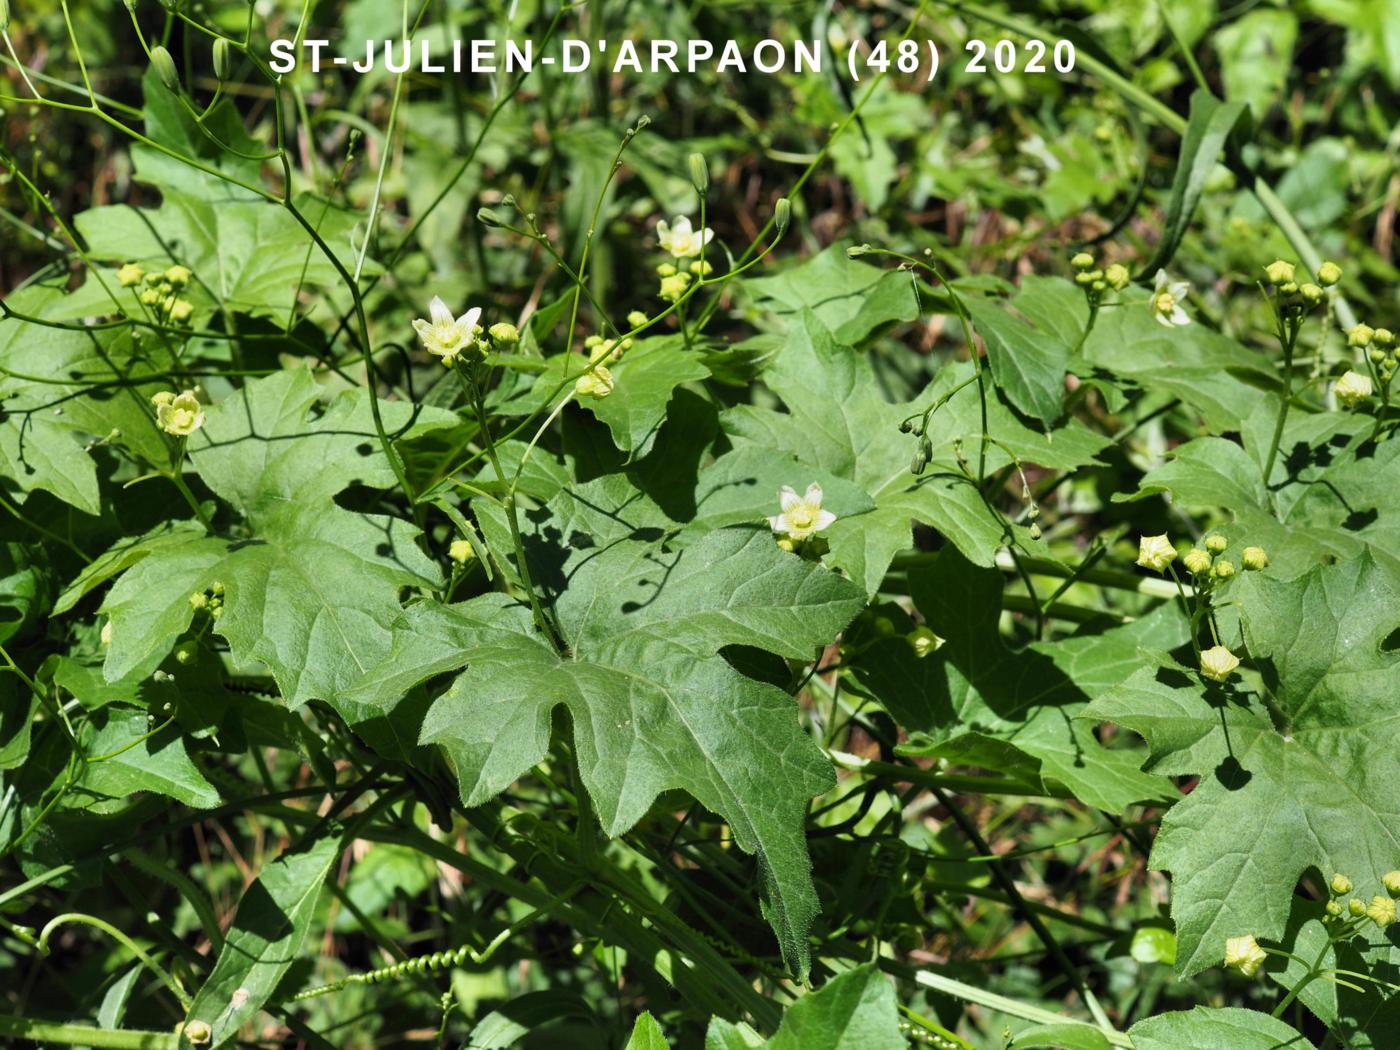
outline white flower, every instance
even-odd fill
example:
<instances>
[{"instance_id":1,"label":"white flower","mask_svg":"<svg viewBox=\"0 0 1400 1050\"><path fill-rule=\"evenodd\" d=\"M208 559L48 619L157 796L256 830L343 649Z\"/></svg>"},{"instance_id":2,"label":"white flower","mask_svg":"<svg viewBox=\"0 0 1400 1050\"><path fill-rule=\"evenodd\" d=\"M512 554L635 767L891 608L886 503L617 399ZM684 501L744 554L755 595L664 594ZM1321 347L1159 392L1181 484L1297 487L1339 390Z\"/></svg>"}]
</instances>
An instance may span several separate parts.
<instances>
[{"instance_id":1,"label":"white flower","mask_svg":"<svg viewBox=\"0 0 1400 1050\"><path fill-rule=\"evenodd\" d=\"M476 337L481 308L472 308L456 319L441 298L435 296L430 303L431 321L416 318L412 323L422 342L423 347L431 354L441 357L445 363L450 363L457 355L471 346Z\"/></svg>"},{"instance_id":2,"label":"white flower","mask_svg":"<svg viewBox=\"0 0 1400 1050\"><path fill-rule=\"evenodd\" d=\"M1241 661L1225 646L1217 645L1200 653L1200 670L1202 675L1217 682L1226 682L1239 665Z\"/></svg>"},{"instance_id":3,"label":"white flower","mask_svg":"<svg viewBox=\"0 0 1400 1050\"><path fill-rule=\"evenodd\" d=\"M1164 326L1171 327L1189 324L1190 318L1181 307L1180 303L1185 300L1189 293L1190 287L1187 282L1171 282L1165 271L1159 269L1155 278L1155 286L1151 301L1155 319Z\"/></svg>"},{"instance_id":4,"label":"white flower","mask_svg":"<svg viewBox=\"0 0 1400 1050\"><path fill-rule=\"evenodd\" d=\"M178 437L187 437L200 428L205 422L205 415L194 391L186 391L177 395L170 391L163 391L151 398L155 407L157 423L165 432Z\"/></svg>"},{"instance_id":5,"label":"white flower","mask_svg":"<svg viewBox=\"0 0 1400 1050\"><path fill-rule=\"evenodd\" d=\"M1162 572L1177 558L1177 551L1166 534L1155 536L1140 536L1137 564L1157 572Z\"/></svg>"},{"instance_id":6,"label":"white flower","mask_svg":"<svg viewBox=\"0 0 1400 1050\"><path fill-rule=\"evenodd\" d=\"M1337 381L1333 389L1337 402L1345 408L1353 408L1373 394L1373 387L1371 379L1368 375L1349 370Z\"/></svg>"},{"instance_id":7,"label":"white flower","mask_svg":"<svg viewBox=\"0 0 1400 1050\"><path fill-rule=\"evenodd\" d=\"M673 224L669 224L664 220L659 221L656 228L660 247L678 259L697 257L701 254L702 248L710 243L713 237L713 230L707 227L699 231L694 231L690 218L681 215L675 219Z\"/></svg>"},{"instance_id":8,"label":"white flower","mask_svg":"<svg viewBox=\"0 0 1400 1050\"><path fill-rule=\"evenodd\" d=\"M826 528L836 520L836 515L821 508L823 489L814 481L808 488L804 496L799 497L795 490L789 486L783 486L779 493L779 501L782 513L768 518L771 529L776 533L783 534L794 540L802 540Z\"/></svg>"}]
</instances>

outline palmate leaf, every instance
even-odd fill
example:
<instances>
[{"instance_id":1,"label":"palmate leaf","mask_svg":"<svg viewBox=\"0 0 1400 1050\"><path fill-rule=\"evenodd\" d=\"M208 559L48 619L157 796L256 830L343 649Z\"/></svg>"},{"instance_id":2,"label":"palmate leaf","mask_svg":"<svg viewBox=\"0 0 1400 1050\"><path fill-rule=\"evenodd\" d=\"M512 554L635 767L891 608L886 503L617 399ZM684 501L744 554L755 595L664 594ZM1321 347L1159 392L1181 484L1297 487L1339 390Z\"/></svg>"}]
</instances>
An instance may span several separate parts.
<instances>
[{"instance_id":1,"label":"palmate leaf","mask_svg":"<svg viewBox=\"0 0 1400 1050\"><path fill-rule=\"evenodd\" d=\"M455 606L424 603L409 608L384 659L347 698L363 713L392 709L411 686L435 674L467 665L423 719L421 740L441 746L459 779L463 803L474 806L492 798L545 757L555 708L567 708L580 772L593 808L607 834L620 835L639 820L662 791L681 788L730 823L737 844L760 858L766 881L769 917L791 966L806 972L806 934L817 907L802 830L806 801L833 784L830 764L797 724L793 700L779 688L744 677L719 654L725 646L753 646L804 661L836 635L864 604L863 592L847 580L780 550L767 530L731 529L712 532L677 551L631 539L573 552L564 570L569 585L555 606L569 656L560 656L534 629L526 612L493 594Z\"/></svg>"},{"instance_id":2,"label":"palmate leaf","mask_svg":"<svg viewBox=\"0 0 1400 1050\"><path fill-rule=\"evenodd\" d=\"M102 605L112 621L112 638L104 669L109 680L151 673L194 617L189 598L219 582L225 589L223 617L214 624L237 658L263 661L270 669L287 704L295 706L315 697L330 699L372 665L389 646L389 626L400 614L399 588L436 584L439 570L415 545L417 530L405 521L341 509L331 497L353 483L375 488L392 484L393 475L376 438L365 393L345 392L315 419L309 415L320 394L310 374L300 370L269 376L207 411L207 423L191 439L191 456L205 484L246 519L247 532L234 538L189 534L183 539L166 535L122 556L126 569ZM387 402L382 407L386 424L396 435L450 423L450 414Z\"/></svg>"},{"instance_id":3,"label":"palmate leaf","mask_svg":"<svg viewBox=\"0 0 1400 1050\"><path fill-rule=\"evenodd\" d=\"M1381 646L1400 623L1400 594L1368 554L1348 562L1319 567L1287 583L1254 574L1241 579L1236 592L1248 651L1260 669L1269 700L1238 687L1202 689L1197 676L1169 667L1145 668L1097 700L1082 717L1121 724L1143 735L1151 751L1150 770L1170 775L1201 774L1201 783L1165 815L1150 861L1173 874L1172 911L1179 939L1178 970L1190 976L1221 959L1227 938L1247 933L1277 939L1284 931L1295 885L1307 868L1348 874L1363 898L1382 891L1380 877L1400 865L1400 767L1392 741L1400 718L1400 654Z\"/></svg>"},{"instance_id":4,"label":"palmate leaf","mask_svg":"<svg viewBox=\"0 0 1400 1050\"><path fill-rule=\"evenodd\" d=\"M155 426L148 398L165 383L141 379L165 368L170 358L165 346L149 345L143 351L132 343L130 332L98 329L86 331L51 327L14 318L0 319L0 364L7 372L0 380L0 474L4 489L22 496L41 489L87 514L100 514L101 502L96 466L87 448L93 438L102 438L119 429L121 444L146 463L163 463L167 456L164 439ZM54 289L36 286L7 299L13 308L30 316L53 317L61 310L65 298Z\"/></svg>"},{"instance_id":5,"label":"palmate leaf","mask_svg":"<svg viewBox=\"0 0 1400 1050\"><path fill-rule=\"evenodd\" d=\"M601 399L582 398L581 404L607 425L620 449L634 456L645 455L650 449L663 422L675 389L682 384L707 378L710 374L699 353L686 350L681 337L641 340L616 363L608 366L617 383L611 394ZM582 374L587 364L581 357L570 362L574 373Z\"/></svg>"},{"instance_id":6,"label":"palmate leaf","mask_svg":"<svg viewBox=\"0 0 1400 1050\"><path fill-rule=\"evenodd\" d=\"M972 483L956 470L955 444L960 442L970 460L976 461L981 429L978 392L972 384L957 392L932 418L928 435L933 444L933 463L921 478L908 470L916 440L897 431L900 422L971 376L971 364L946 367L919 399L903 405L887 401L864 354L838 344L813 313L806 312L793 319L784 347L764 375L765 382L784 401L786 413L744 405L724 412L721 423L738 453L795 457L788 483L801 492L820 470L855 483L875 508L837 521L823 534L830 544L829 560L874 593L895 553L912 545L912 521L923 521L940 531L973 562L990 567L997 548L1008 540L1005 528ZM1024 462L1067 470L1090 463L1107 442L1076 423L1044 434L1028 428L988 390L988 430ZM751 521L776 512L777 493L747 484ZM1009 458L1000 446L988 448L988 469L1006 464ZM725 457L710 469L735 473Z\"/></svg>"},{"instance_id":7,"label":"palmate leaf","mask_svg":"<svg viewBox=\"0 0 1400 1050\"><path fill-rule=\"evenodd\" d=\"M1062 784L1087 803L1112 812L1143 800L1170 800L1177 794L1165 778L1140 772L1141 754L1103 747L1075 717L1090 699L1128 676L1142 661L1138 648L1146 643L1168 647L1186 642L1184 623L1171 605L1137 623L1050 643L1036 643L1016 653L1005 646L998 631L1002 585L1000 571L975 567L955 550L944 550L931 567L910 575L910 593L931 629L946 641L937 651L919 658L901 636L878 640L855 661L854 676L911 734L905 753L940 757L949 762L994 769L1026 782L1028 791L1037 791L1044 780Z\"/></svg>"},{"instance_id":8,"label":"palmate leaf","mask_svg":"<svg viewBox=\"0 0 1400 1050\"><path fill-rule=\"evenodd\" d=\"M1400 518L1392 494L1400 489L1400 445L1390 441L1377 444L1372 441L1370 418L1332 413L1294 418L1284 431L1269 490L1261 479L1277 406L1266 405L1249 416L1244 431L1246 446L1218 437L1200 437L1175 449L1172 460L1145 475L1136 493L1114 497L1120 501L1138 500L1162 493L1185 507L1222 507L1234 513L1235 525L1224 530L1227 536L1266 548L1277 571L1296 576L1324 559L1355 558L1368 550L1390 573L1400 575L1400 557L1395 553L1400 536Z\"/></svg>"},{"instance_id":9,"label":"palmate leaf","mask_svg":"<svg viewBox=\"0 0 1400 1050\"><path fill-rule=\"evenodd\" d=\"M1327 979L1309 979L1309 966L1316 961L1318 970L1324 972L1339 969L1368 974L1382 981L1392 982L1400 961L1400 950L1384 932L1367 923L1354 937L1333 943L1322 902L1295 897L1287 930L1281 946L1292 954L1290 958L1270 957L1264 965L1264 973L1284 990L1299 989L1298 998L1315 1016L1339 1034L1348 1050L1393 1050L1400 1045L1400 1000L1384 984L1374 985L1362 980L1352 980L1346 985Z\"/></svg>"}]
</instances>

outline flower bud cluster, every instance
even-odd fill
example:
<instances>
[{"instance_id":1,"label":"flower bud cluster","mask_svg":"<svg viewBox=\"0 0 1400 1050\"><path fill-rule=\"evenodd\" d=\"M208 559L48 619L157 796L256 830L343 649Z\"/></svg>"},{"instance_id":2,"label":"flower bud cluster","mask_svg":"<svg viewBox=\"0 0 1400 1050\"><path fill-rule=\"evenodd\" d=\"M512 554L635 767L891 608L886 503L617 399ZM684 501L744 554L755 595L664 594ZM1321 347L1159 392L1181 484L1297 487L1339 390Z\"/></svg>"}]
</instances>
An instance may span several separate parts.
<instances>
[{"instance_id":1,"label":"flower bud cluster","mask_svg":"<svg viewBox=\"0 0 1400 1050\"><path fill-rule=\"evenodd\" d=\"M192 607L197 612L207 612L211 620L218 620L223 614L225 586L219 581L214 581L206 590L190 594L189 601Z\"/></svg>"},{"instance_id":2,"label":"flower bud cluster","mask_svg":"<svg viewBox=\"0 0 1400 1050\"><path fill-rule=\"evenodd\" d=\"M1363 924L1360 920L1368 920L1383 931L1397 921L1397 900L1400 896L1400 870L1391 870L1380 878L1385 894L1373 894L1369 902L1351 895L1355 887L1353 881L1342 873L1333 874L1328 886L1331 898L1325 906L1324 922L1335 923L1351 920L1355 925L1344 925L1341 931L1333 934L1334 939L1355 934Z\"/></svg>"},{"instance_id":3,"label":"flower bud cluster","mask_svg":"<svg viewBox=\"0 0 1400 1050\"><path fill-rule=\"evenodd\" d=\"M1342 271L1334 262L1325 262L1318 267L1317 281L1299 281L1295 265L1283 259L1278 259L1263 267L1268 283L1274 291L1276 308L1285 321L1298 319L1310 309L1322 303L1326 297L1325 288L1336 284L1342 276Z\"/></svg>"},{"instance_id":4,"label":"flower bud cluster","mask_svg":"<svg viewBox=\"0 0 1400 1050\"><path fill-rule=\"evenodd\" d=\"M1400 367L1400 346L1393 331L1385 328L1375 328L1363 323L1355 326L1348 332L1348 346L1364 353L1365 371L1348 370L1334 385L1333 392L1338 406L1347 409L1355 409L1370 398L1379 387L1383 401L1387 401L1391 383Z\"/></svg>"},{"instance_id":5,"label":"flower bud cluster","mask_svg":"<svg viewBox=\"0 0 1400 1050\"><path fill-rule=\"evenodd\" d=\"M161 272L147 273L138 263L125 263L117 272L118 283L125 288L136 288L145 285L137 294L139 301L161 320L176 324L185 324L193 314L193 304L182 296L182 290L188 286L193 276L189 269L181 265L174 265Z\"/></svg>"},{"instance_id":6,"label":"flower bud cluster","mask_svg":"<svg viewBox=\"0 0 1400 1050\"><path fill-rule=\"evenodd\" d=\"M589 354L590 370L576 380L575 391L577 396L601 399L608 396L615 389L616 381L608 365L615 364L633 345L632 338L608 339L594 335L585 340L585 348Z\"/></svg>"},{"instance_id":7,"label":"flower bud cluster","mask_svg":"<svg viewBox=\"0 0 1400 1050\"><path fill-rule=\"evenodd\" d=\"M1091 307L1097 306L1102 297L1110 290L1120 291L1128 286L1131 280L1131 275L1126 267L1116 263L1102 267L1092 254L1082 251L1073 256L1069 262L1076 272L1074 278L1076 284L1083 288Z\"/></svg>"}]
</instances>

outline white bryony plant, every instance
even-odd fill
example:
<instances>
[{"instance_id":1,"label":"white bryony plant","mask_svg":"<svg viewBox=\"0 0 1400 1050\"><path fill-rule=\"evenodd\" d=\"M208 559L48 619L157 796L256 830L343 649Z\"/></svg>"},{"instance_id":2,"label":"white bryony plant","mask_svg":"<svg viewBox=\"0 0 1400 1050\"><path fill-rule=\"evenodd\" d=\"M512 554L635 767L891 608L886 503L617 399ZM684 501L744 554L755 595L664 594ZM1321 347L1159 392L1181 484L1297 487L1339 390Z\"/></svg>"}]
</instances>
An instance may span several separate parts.
<instances>
[{"instance_id":1,"label":"white bryony plant","mask_svg":"<svg viewBox=\"0 0 1400 1050\"><path fill-rule=\"evenodd\" d=\"M695 258L701 254L703 248L710 243L715 233L709 226L695 231L689 217L679 215L670 224L665 220L659 220L656 229L659 243L663 249L677 259Z\"/></svg>"},{"instance_id":2,"label":"white bryony plant","mask_svg":"<svg viewBox=\"0 0 1400 1050\"><path fill-rule=\"evenodd\" d=\"M414 319L412 323L425 349L431 354L440 357L445 365L450 365L459 354L474 345L480 330L478 323L482 311L480 307L470 309L458 317L454 317L451 311L440 297L434 296L429 305L431 320Z\"/></svg>"},{"instance_id":3,"label":"white bryony plant","mask_svg":"<svg viewBox=\"0 0 1400 1050\"><path fill-rule=\"evenodd\" d=\"M1164 270L1159 269L1156 275L1154 290L1150 301L1155 319L1166 328L1190 324L1190 318L1180 306L1189 294L1190 286L1186 281L1172 282Z\"/></svg>"},{"instance_id":4,"label":"white bryony plant","mask_svg":"<svg viewBox=\"0 0 1400 1050\"><path fill-rule=\"evenodd\" d=\"M790 486L783 486L779 492L780 514L767 518L772 531L793 541L802 541L831 525L836 519L836 515L822 508L823 492L821 485L813 481L802 497Z\"/></svg>"}]
</instances>

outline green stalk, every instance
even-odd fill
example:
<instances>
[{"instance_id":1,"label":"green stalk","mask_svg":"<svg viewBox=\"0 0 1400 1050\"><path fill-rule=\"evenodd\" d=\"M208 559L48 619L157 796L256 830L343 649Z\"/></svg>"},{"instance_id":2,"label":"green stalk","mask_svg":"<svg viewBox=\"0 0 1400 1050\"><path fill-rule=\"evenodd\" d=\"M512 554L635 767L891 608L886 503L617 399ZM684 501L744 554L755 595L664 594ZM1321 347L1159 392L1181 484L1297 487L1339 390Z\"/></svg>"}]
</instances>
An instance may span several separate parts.
<instances>
[{"instance_id":1,"label":"green stalk","mask_svg":"<svg viewBox=\"0 0 1400 1050\"><path fill-rule=\"evenodd\" d=\"M65 1045L134 1050L180 1050L180 1038L172 1033L142 1030L108 1029L35 1020L0 1014L0 1036L38 1044L53 1043Z\"/></svg>"}]
</instances>

